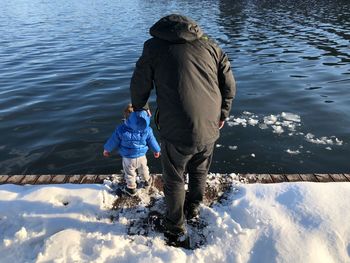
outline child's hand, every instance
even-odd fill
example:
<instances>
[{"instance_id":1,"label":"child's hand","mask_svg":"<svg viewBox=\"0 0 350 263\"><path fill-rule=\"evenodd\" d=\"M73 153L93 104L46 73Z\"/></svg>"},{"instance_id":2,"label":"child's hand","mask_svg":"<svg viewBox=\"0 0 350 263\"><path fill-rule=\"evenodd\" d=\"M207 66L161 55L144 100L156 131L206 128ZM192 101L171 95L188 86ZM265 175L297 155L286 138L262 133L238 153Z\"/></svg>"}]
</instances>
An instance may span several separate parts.
<instances>
[{"instance_id":1,"label":"child's hand","mask_svg":"<svg viewBox=\"0 0 350 263\"><path fill-rule=\"evenodd\" d=\"M110 152L109 152L105 150L104 149L103 156L106 157L110 157L111 153L110 155Z\"/></svg>"},{"instance_id":2,"label":"child's hand","mask_svg":"<svg viewBox=\"0 0 350 263\"><path fill-rule=\"evenodd\" d=\"M160 156L160 152L155 152L154 155L155 158L159 158Z\"/></svg>"}]
</instances>

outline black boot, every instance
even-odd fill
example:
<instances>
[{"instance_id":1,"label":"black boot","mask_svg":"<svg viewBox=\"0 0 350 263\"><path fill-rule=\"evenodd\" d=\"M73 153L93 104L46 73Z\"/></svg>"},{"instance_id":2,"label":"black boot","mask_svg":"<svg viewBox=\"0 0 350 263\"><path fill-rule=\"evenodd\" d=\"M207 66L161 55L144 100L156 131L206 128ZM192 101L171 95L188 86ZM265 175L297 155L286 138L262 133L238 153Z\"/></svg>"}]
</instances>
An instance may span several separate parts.
<instances>
[{"instance_id":1,"label":"black boot","mask_svg":"<svg viewBox=\"0 0 350 263\"><path fill-rule=\"evenodd\" d=\"M164 236L166 240L167 245L171 246L184 248L186 249L190 249L190 240L188 235L187 232L184 232L176 234L165 231L164 234Z\"/></svg>"},{"instance_id":2,"label":"black boot","mask_svg":"<svg viewBox=\"0 0 350 263\"><path fill-rule=\"evenodd\" d=\"M184 214L186 218L188 221L190 220L199 218L200 212L199 204L189 203L187 199L185 200L184 209Z\"/></svg>"},{"instance_id":3,"label":"black boot","mask_svg":"<svg viewBox=\"0 0 350 263\"><path fill-rule=\"evenodd\" d=\"M190 220L194 219L199 218L200 212L200 210L199 205L195 204L189 204L187 207L185 215L186 215L186 219L189 220Z\"/></svg>"}]
</instances>

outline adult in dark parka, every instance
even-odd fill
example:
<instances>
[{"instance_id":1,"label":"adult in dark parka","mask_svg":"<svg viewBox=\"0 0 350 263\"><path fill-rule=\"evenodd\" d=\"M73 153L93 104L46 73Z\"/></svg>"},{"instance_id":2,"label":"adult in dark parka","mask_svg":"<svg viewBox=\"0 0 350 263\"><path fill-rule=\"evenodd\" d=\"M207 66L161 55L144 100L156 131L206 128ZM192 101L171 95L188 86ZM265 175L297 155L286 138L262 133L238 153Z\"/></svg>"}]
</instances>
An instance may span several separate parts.
<instances>
[{"instance_id":1,"label":"adult in dark parka","mask_svg":"<svg viewBox=\"0 0 350 263\"><path fill-rule=\"evenodd\" d=\"M176 245L185 246L179 240L186 235L186 228L184 222L185 214L188 220L199 215L199 205L204 195L206 178L211 162L215 142L219 136L219 129L224 125L224 121L228 117L236 90L235 82L227 56L216 43L203 33L199 26L192 20L184 16L172 14L162 18L150 28L151 38L144 43L143 53L137 62L131 81L131 98L134 109L142 109L147 104L152 88L156 88L158 110L156 114L156 122L160 129L163 174L165 199L167 210L164 222L167 238ZM189 187L187 195L184 189L184 174L186 170L189 174Z\"/></svg>"}]
</instances>

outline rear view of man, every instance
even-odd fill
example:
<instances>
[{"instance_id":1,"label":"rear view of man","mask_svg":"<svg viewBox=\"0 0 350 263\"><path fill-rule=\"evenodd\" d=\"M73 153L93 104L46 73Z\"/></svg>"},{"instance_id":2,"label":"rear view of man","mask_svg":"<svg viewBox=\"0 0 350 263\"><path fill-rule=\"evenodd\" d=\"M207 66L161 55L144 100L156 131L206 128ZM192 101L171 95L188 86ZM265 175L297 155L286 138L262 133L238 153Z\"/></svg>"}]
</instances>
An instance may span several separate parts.
<instances>
[{"instance_id":1,"label":"rear view of man","mask_svg":"<svg viewBox=\"0 0 350 263\"><path fill-rule=\"evenodd\" d=\"M142 109L146 104L154 85L156 90L158 110L156 114L156 123L160 130L161 140L161 154L163 173L165 202L167 209L163 224L165 229L165 235L170 245L188 247L188 241L185 223L185 218L190 219L199 215L199 205L203 200L206 183L206 178L211 162L215 142L219 137L219 129L224 125L224 121L228 117L236 90L235 83L228 58L217 44L202 32L196 22L184 16L172 14L162 18L151 27L150 32L152 38L145 42L142 55L137 62L131 82L131 98L134 109ZM188 193L184 189L184 175L187 171L189 175Z\"/></svg>"}]
</instances>

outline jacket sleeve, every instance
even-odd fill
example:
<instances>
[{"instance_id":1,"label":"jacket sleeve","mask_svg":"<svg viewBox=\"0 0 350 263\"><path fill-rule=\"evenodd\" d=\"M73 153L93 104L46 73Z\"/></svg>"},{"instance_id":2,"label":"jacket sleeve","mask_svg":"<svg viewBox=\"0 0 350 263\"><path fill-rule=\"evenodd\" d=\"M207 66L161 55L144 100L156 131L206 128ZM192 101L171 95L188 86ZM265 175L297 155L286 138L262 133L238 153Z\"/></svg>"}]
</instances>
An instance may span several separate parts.
<instances>
[{"instance_id":1,"label":"jacket sleeve","mask_svg":"<svg viewBox=\"0 0 350 263\"><path fill-rule=\"evenodd\" d=\"M147 144L151 149L154 152L160 152L161 150L159 145L155 137L151 128L150 127L147 139Z\"/></svg>"},{"instance_id":2,"label":"jacket sleeve","mask_svg":"<svg viewBox=\"0 0 350 263\"><path fill-rule=\"evenodd\" d=\"M236 86L234 77L232 72L230 63L227 56L224 52L221 52L221 57L219 62L218 77L219 83L219 87L221 94L222 98L221 113L220 120L222 121L226 119L229 115L232 106L232 102L235 96L236 92Z\"/></svg>"},{"instance_id":3,"label":"jacket sleeve","mask_svg":"<svg viewBox=\"0 0 350 263\"><path fill-rule=\"evenodd\" d=\"M142 55L138 60L132 76L130 85L131 99L134 110L140 110L147 106L147 102L151 91L153 87L153 71L151 63L151 57L148 45L146 40L144 45Z\"/></svg>"},{"instance_id":4,"label":"jacket sleeve","mask_svg":"<svg viewBox=\"0 0 350 263\"><path fill-rule=\"evenodd\" d=\"M119 129L119 125L107 141L104 146L104 150L111 152L115 149L119 149L120 145Z\"/></svg>"}]
</instances>

